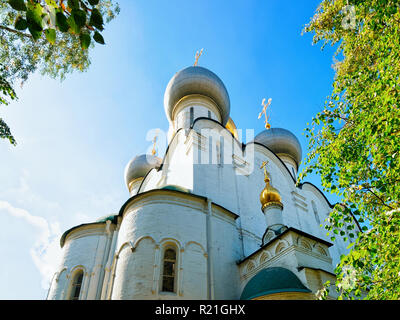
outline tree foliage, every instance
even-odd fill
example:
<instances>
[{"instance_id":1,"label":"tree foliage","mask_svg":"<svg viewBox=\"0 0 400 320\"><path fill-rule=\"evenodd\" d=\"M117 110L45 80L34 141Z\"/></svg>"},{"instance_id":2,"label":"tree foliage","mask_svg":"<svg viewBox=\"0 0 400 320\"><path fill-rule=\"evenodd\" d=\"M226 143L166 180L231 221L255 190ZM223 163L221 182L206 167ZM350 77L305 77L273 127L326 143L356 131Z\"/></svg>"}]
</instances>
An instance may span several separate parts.
<instances>
[{"instance_id":1,"label":"tree foliage","mask_svg":"<svg viewBox=\"0 0 400 320\"><path fill-rule=\"evenodd\" d=\"M90 64L89 52L90 48L94 47L94 43L106 44L102 34L105 24L111 21L119 12L119 5L111 0L0 0L0 105L6 105L9 100L16 99L14 88L15 83L19 81L22 85L34 71L38 71L42 74L63 80L67 74L75 70L82 71L87 70ZM12 144L16 143L6 123L0 119L0 138L8 139Z\"/></svg>"},{"instance_id":2,"label":"tree foliage","mask_svg":"<svg viewBox=\"0 0 400 320\"><path fill-rule=\"evenodd\" d=\"M304 132L309 139L309 151L300 180L312 171L320 175L324 189L340 196L343 200L342 205L336 205L329 218L330 226L327 227L330 234L345 235L343 230L354 215L363 228L363 232L359 232L353 227L349 226L348 234L353 241L349 254L343 255L336 269L337 283L341 298L396 299L400 297L400 151L400 9L398 1L388 0L323 0L309 24L305 27L304 31L314 33L313 43L322 43L322 48L329 44L337 47L334 64L335 76L332 93L325 103L323 110L316 115Z\"/></svg>"}]
</instances>

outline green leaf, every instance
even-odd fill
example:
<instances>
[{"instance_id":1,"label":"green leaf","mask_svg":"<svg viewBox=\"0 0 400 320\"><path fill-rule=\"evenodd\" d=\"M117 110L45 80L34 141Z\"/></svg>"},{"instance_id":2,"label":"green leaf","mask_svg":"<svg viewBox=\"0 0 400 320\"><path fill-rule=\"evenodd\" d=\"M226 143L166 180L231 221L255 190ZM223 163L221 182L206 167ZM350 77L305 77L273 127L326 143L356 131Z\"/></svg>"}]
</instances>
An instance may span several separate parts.
<instances>
[{"instance_id":1,"label":"green leaf","mask_svg":"<svg viewBox=\"0 0 400 320\"><path fill-rule=\"evenodd\" d=\"M89 33L85 32L83 32L80 34L80 38L81 48L84 50L88 49L89 46L91 42L91 38Z\"/></svg>"},{"instance_id":2,"label":"green leaf","mask_svg":"<svg viewBox=\"0 0 400 320\"><path fill-rule=\"evenodd\" d=\"M72 15L75 22L75 23L79 29L83 27L86 23L86 15L85 11L78 9L72 9L71 13L71 17Z\"/></svg>"},{"instance_id":3,"label":"green leaf","mask_svg":"<svg viewBox=\"0 0 400 320\"><path fill-rule=\"evenodd\" d=\"M101 14L99 10L95 8L92 11L89 22L89 25L93 26L100 30L101 31L104 29L103 24L103 19Z\"/></svg>"},{"instance_id":4,"label":"green leaf","mask_svg":"<svg viewBox=\"0 0 400 320\"><path fill-rule=\"evenodd\" d=\"M10 6L14 9L18 11L26 11L27 9L26 5L25 4L24 0L9 0L8 2Z\"/></svg>"},{"instance_id":5,"label":"green leaf","mask_svg":"<svg viewBox=\"0 0 400 320\"><path fill-rule=\"evenodd\" d=\"M103 44L105 44L103 36L98 32L96 30L93 36L93 38L97 43L105 45Z\"/></svg>"},{"instance_id":6,"label":"green leaf","mask_svg":"<svg viewBox=\"0 0 400 320\"><path fill-rule=\"evenodd\" d=\"M99 0L88 0L91 5L94 6L98 4L99 2Z\"/></svg>"},{"instance_id":7,"label":"green leaf","mask_svg":"<svg viewBox=\"0 0 400 320\"><path fill-rule=\"evenodd\" d=\"M68 7L72 9L79 9L80 5L79 4L79 0L68 0Z\"/></svg>"},{"instance_id":8,"label":"green leaf","mask_svg":"<svg viewBox=\"0 0 400 320\"><path fill-rule=\"evenodd\" d=\"M56 25L62 33L63 32L68 32L69 28L69 23L68 25L67 19L61 11L58 11L56 14Z\"/></svg>"},{"instance_id":9,"label":"green leaf","mask_svg":"<svg viewBox=\"0 0 400 320\"><path fill-rule=\"evenodd\" d=\"M56 30L54 29L46 29L45 31L45 35L48 42L52 44L55 44L56 36Z\"/></svg>"},{"instance_id":10,"label":"green leaf","mask_svg":"<svg viewBox=\"0 0 400 320\"><path fill-rule=\"evenodd\" d=\"M29 30L40 31L44 30L43 29L43 24L42 19L43 9L41 5L39 4L32 3L28 3L28 5L26 15L26 19L28 24Z\"/></svg>"},{"instance_id":11,"label":"green leaf","mask_svg":"<svg viewBox=\"0 0 400 320\"><path fill-rule=\"evenodd\" d=\"M73 16L72 15L68 17L67 22L70 28L72 33L76 34L80 34L80 32L81 28L77 25L75 20Z\"/></svg>"},{"instance_id":12,"label":"green leaf","mask_svg":"<svg viewBox=\"0 0 400 320\"><path fill-rule=\"evenodd\" d=\"M38 31L34 29L32 29L29 25L28 29L30 33L35 41L39 39L41 37L42 33L42 31Z\"/></svg>"},{"instance_id":13,"label":"green leaf","mask_svg":"<svg viewBox=\"0 0 400 320\"><path fill-rule=\"evenodd\" d=\"M16 19L14 26L16 30L22 31L28 28L28 24L26 20L21 16L19 15Z\"/></svg>"}]
</instances>

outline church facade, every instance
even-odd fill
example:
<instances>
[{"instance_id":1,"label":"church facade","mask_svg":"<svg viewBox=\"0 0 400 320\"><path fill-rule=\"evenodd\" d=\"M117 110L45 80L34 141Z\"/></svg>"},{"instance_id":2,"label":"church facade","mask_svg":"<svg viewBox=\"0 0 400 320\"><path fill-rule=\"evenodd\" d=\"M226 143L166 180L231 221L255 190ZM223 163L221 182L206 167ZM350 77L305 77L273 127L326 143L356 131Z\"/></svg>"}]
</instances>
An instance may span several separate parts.
<instances>
[{"instance_id":1,"label":"church facade","mask_svg":"<svg viewBox=\"0 0 400 320\"><path fill-rule=\"evenodd\" d=\"M332 244L320 225L325 223L332 206L321 191L311 183L296 184L297 171L302 157L301 145L295 135L283 128L272 128L261 132L245 144L239 141L239 133L230 115L230 101L228 93L221 79L211 71L198 65L178 71L169 82L164 95L164 109L170 125L168 133L168 147L163 158L150 154L138 155L129 162L125 170L125 180L130 196L117 213L67 230L59 240L63 251L62 263L52 279L47 299L194 299L198 300L229 299L315 299L315 295L326 280L335 281L334 268L349 244L339 238Z\"/></svg>"}]
</instances>

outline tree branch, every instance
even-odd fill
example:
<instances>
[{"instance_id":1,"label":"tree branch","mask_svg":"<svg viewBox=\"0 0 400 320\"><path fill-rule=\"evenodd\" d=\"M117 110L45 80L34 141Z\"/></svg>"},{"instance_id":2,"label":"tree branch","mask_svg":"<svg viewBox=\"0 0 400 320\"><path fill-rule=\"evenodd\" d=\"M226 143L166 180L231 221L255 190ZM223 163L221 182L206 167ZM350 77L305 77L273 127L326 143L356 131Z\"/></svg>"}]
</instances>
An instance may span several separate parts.
<instances>
[{"instance_id":1,"label":"tree branch","mask_svg":"<svg viewBox=\"0 0 400 320\"><path fill-rule=\"evenodd\" d=\"M32 36L31 35L14 29L1 25L0 24L0 29L2 29L19 35L32 39Z\"/></svg>"},{"instance_id":2,"label":"tree branch","mask_svg":"<svg viewBox=\"0 0 400 320\"><path fill-rule=\"evenodd\" d=\"M385 203L386 202L369 188L367 187L365 188L363 188L370 192L385 206L392 210L395 209L393 208Z\"/></svg>"}]
</instances>

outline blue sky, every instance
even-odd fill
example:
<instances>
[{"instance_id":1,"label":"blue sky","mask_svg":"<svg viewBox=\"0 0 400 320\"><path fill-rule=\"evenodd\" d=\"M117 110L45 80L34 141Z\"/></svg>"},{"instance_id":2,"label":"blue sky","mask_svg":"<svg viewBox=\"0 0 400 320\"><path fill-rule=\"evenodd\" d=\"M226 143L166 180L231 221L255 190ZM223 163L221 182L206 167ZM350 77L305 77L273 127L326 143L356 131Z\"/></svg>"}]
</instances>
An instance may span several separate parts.
<instances>
[{"instance_id":1,"label":"blue sky","mask_svg":"<svg viewBox=\"0 0 400 320\"><path fill-rule=\"evenodd\" d=\"M117 212L129 196L123 177L124 167L131 158L149 150L151 143L148 131L157 128L167 132L168 124L163 107L164 90L170 78L179 70L193 64L195 51L205 48L199 64L215 72L226 85L231 98L231 116L239 129L254 129L256 134L263 130L263 122L257 119L262 98L273 98L270 113L272 127L285 127L298 136L303 148L303 156L307 151L307 141L302 134L307 123L322 107L332 88L333 75L332 64L333 49L328 47L321 52L320 46L312 46L312 34L301 35L301 30L313 15L320 0L296 1L180 1L143 1L119 0L122 13L105 29L106 46L98 46L92 52L92 64L87 72L71 74L62 82L34 74L18 92L19 100L0 110L0 115L10 126L18 143L16 148L0 140L0 215L3 227L0 236L0 299L44 299L47 293L49 276L54 270L59 252L59 236L66 230L75 225L93 221L104 215ZM311 178L311 182L319 185L318 178ZM336 199L332 196L326 195L333 203Z\"/></svg>"}]
</instances>

